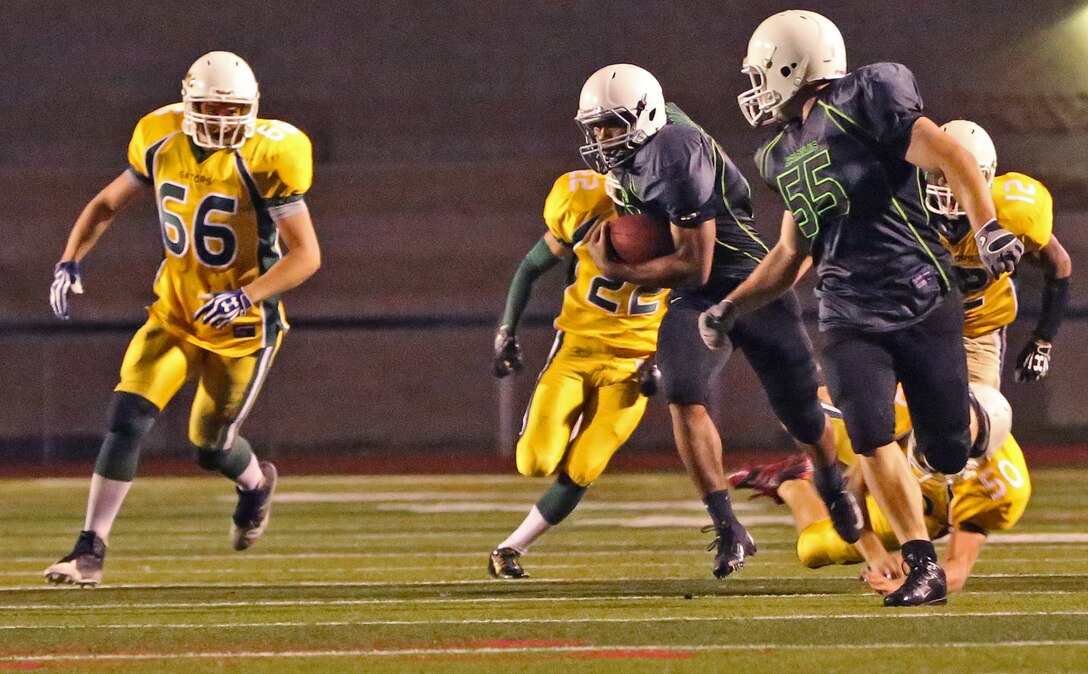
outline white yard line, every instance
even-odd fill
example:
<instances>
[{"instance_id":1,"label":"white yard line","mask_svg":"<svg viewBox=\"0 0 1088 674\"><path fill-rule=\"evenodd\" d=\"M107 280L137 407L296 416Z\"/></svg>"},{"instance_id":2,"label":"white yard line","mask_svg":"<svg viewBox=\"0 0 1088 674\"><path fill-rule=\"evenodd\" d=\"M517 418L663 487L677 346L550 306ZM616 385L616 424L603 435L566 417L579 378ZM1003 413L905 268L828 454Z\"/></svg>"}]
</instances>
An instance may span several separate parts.
<instances>
[{"instance_id":1,"label":"white yard line","mask_svg":"<svg viewBox=\"0 0 1088 674\"><path fill-rule=\"evenodd\" d=\"M886 612L863 614L812 614L733 616L673 616L617 618L608 617L566 618L475 619L408 620L327 621L230 622L226 623L169 623L54 625L26 624L20 625L0 625L0 630L42 630L155 629L219 629L230 628L380 626L472 625L587 623L674 623L824 620L864 620L886 618L925 619L951 617L1018 617L1041 616L1053 617L1088 616L1087 611L929 612L921 613Z\"/></svg>"},{"instance_id":2,"label":"white yard line","mask_svg":"<svg viewBox=\"0 0 1088 674\"><path fill-rule=\"evenodd\" d=\"M692 652L739 651L757 650L764 651L787 650L869 649L1002 648L1017 648L1079 646L1088 646L1088 640L1039 640L1035 641L990 642L901 642L897 643L875 642L836 644L787 644L765 643L746 644L572 645L522 647L488 647L328 650L241 651L164 653L143 653L39 655L1 657L0 661L16 662L87 661L116 660L135 661L146 660L256 658L370 657L385 657L530 653L622 653L636 656L641 653L651 656L663 654L680 654Z\"/></svg>"},{"instance_id":3,"label":"white yard line","mask_svg":"<svg viewBox=\"0 0 1088 674\"><path fill-rule=\"evenodd\" d=\"M414 588L458 586L496 586L501 582L488 578L475 579L424 580L420 581L307 581L303 580L290 582L291 587L329 588L346 587ZM240 581L227 582L189 583L132 583L103 585L111 589L170 590L180 589L241 589L283 588L284 584L280 582ZM516 582L518 586L529 587L536 584L559 585L567 584L651 582L685 580L701 582L709 578L669 577L610 577L596 578L533 578ZM846 576L839 577L766 575L743 575L741 581L856 581L856 577ZM977 578L1088 578L1088 574L1079 573L1059 574L1052 573L1042 574L973 574ZM0 592L51 591L51 588L40 585L0 587Z\"/></svg>"},{"instance_id":4,"label":"white yard line","mask_svg":"<svg viewBox=\"0 0 1088 674\"><path fill-rule=\"evenodd\" d=\"M433 565L419 565L328 567L298 567L276 568L274 573L291 574L356 575L401 572L434 572L438 567ZM1082 573L973 573L971 578L1071 578L1084 577L1088 583L1088 568ZM609 563L609 568L633 568L637 569L656 568L691 568L691 561L659 562L648 561L644 562L621 562ZM254 575L254 569L244 566L226 568L199 568L185 570L185 576L221 576L227 574ZM813 575L780 575L768 576L744 575L745 580L835 580L835 578ZM530 570L556 570L585 569L588 564L551 564L533 562ZM440 568L443 573L480 571L482 566L478 564L457 566L443 564ZM124 575L163 575L163 571L158 568L124 568ZM40 575L40 568L15 571L0 571L0 577L23 577ZM534 578L529 581L540 580L576 582L608 581L612 579L584 577L580 579L542 579ZM1024 560L987 560L988 565L1015 564L1022 569ZM1031 563L1071 563L1068 559L1056 558L1052 559L1032 559ZM489 582L484 580L456 580L448 581L429 581L434 583L453 582ZM682 577L670 576L661 580L676 580L680 578L703 580L686 575ZM844 567L844 578L851 578L849 567ZM125 587L120 585L106 584L102 587ZM7 590L0 586L0 593ZM236 586L243 583L231 583Z\"/></svg>"},{"instance_id":5,"label":"white yard line","mask_svg":"<svg viewBox=\"0 0 1088 674\"><path fill-rule=\"evenodd\" d=\"M403 607L406 603L417 604L469 604L597 602L608 605L620 602L644 602L648 600L679 600L681 595L677 593L639 595L574 597L570 596L538 597L511 596L505 597L419 598L297 600L263 600L208 602L157 602L125 603L123 609L202 608L326 606L397 605ZM778 599L851 598L869 596L876 600L876 595L833 593L753 594L717 595L694 592L693 596L699 600ZM98 604L18 604L0 605L0 610L55 610L70 612L74 609L84 610L101 609L118 609L120 605L114 602ZM996 595L1001 597L1018 596L1067 596L1079 593L1066 590L1027 590L1023 591L989 590L969 591L970 596ZM78 592L76 588L48 588L45 592ZM889 611L888 615L906 615ZM283 583L274 587L284 588Z\"/></svg>"},{"instance_id":6,"label":"white yard line","mask_svg":"<svg viewBox=\"0 0 1088 674\"><path fill-rule=\"evenodd\" d=\"M124 562L147 561L165 561L238 560L241 564L253 560L290 559L308 559L405 558L405 551L396 552L339 552L317 553L246 553L243 558L236 553L180 555L138 555L121 557ZM575 556L582 557L613 556L620 554L626 557L641 555L692 555L712 559L705 549L705 540L700 548L696 540L692 546L674 550L646 549L622 549L632 544L629 542L616 544L616 550L586 550L576 549L542 552L534 559L544 559L550 557ZM437 551L433 554L445 557L465 557L480 558L488 552L479 550L470 552L460 551ZM42 556L36 557L24 557L13 558L12 562L43 564L49 565L51 558ZM792 547L777 549L773 547L767 551L792 552ZM602 543L595 543L594 547L602 547ZM765 551L761 546L760 555Z\"/></svg>"}]
</instances>

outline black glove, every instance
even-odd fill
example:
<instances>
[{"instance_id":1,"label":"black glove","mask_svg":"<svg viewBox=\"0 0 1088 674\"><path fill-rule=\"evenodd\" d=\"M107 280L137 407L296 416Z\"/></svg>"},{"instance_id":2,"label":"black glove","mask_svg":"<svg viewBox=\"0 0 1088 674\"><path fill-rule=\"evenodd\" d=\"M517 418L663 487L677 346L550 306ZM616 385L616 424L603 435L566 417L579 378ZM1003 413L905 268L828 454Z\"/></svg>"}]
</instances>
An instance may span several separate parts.
<instances>
[{"instance_id":1,"label":"black glove","mask_svg":"<svg viewBox=\"0 0 1088 674\"><path fill-rule=\"evenodd\" d=\"M996 219L988 222L974 235L981 261L995 279L1003 273L1012 273L1024 252L1023 242L1014 235L1000 226Z\"/></svg>"},{"instance_id":2,"label":"black glove","mask_svg":"<svg viewBox=\"0 0 1088 674\"><path fill-rule=\"evenodd\" d=\"M1026 345L1017 358L1017 365L1014 372L1014 379L1018 382L1024 382L1037 381L1045 377L1049 372L1052 344L1037 339L1033 339Z\"/></svg>"},{"instance_id":3,"label":"black glove","mask_svg":"<svg viewBox=\"0 0 1088 674\"><path fill-rule=\"evenodd\" d=\"M642 395L649 397L654 396L660 388L661 380L662 376L660 371L653 360L647 360L639 367L638 371L639 389Z\"/></svg>"},{"instance_id":4,"label":"black glove","mask_svg":"<svg viewBox=\"0 0 1088 674\"><path fill-rule=\"evenodd\" d=\"M523 366L521 351L515 334L502 327L497 332L494 343L494 359L493 363L494 375L500 379L521 370Z\"/></svg>"}]
</instances>

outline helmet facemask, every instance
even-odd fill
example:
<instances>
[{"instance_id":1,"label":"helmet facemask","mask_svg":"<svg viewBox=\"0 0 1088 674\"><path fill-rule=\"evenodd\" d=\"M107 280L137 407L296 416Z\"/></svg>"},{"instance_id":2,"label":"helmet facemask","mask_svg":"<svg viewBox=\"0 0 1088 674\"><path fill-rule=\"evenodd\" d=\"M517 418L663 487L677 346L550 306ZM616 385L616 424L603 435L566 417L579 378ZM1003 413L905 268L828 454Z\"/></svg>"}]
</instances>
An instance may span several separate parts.
<instances>
[{"instance_id":1,"label":"helmet facemask","mask_svg":"<svg viewBox=\"0 0 1088 674\"><path fill-rule=\"evenodd\" d=\"M255 133L259 95L258 84L250 67L241 57L230 52L214 51L201 56L190 68L182 82L183 117L182 130L197 146L212 150L241 147Z\"/></svg>"},{"instance_id":2,"label":"helmet facemask","mask_svg":"<svg viewBox=\"0 0 1088 674\"><path fill-rule=\"evenodd\" d=\"M925 205L928 210L951 219L958 219L966 216L966 212L961 208L952 191L943 177L930 175L925 190L926 194ZM995 176L995 165L981 165L979 166L988 187L991 187Z\"/></svg>"},{"instance_id":3,"label":"helmet facemask","mask_svg":"<svg viewBox=\"0 0 1088 674\"><path fill-rule=\"evenodd\" d=\"M781 93L768 88L768 80L765 67L758 64L749 63L745 58L741 73L749 75L752 87L739 95L737 98L743 114L750 124L756 128L774 119L775 114L783 102Z\"/></svg>"},{"instance_id":4,"label":"helmet facemask","mask_svg":"<svg viewBox=\"0 0 1088 674\"><path fill-rule=\"evenodd\" d=\"M235 99L220 97L203 97L197 98L185 97L183 130L200 147L213 150L240 147L246 140L254 135L257 115L257 104L255 100ZM205 111L209 108L234 107L236 111L229 114L213 114Z\"/></svg>"},{"instance_id":5,"label":"helmet facemask","mask_svg":"<svg viewBox=\"0 0 1088 674\"><path fill-rule=\"evenodd\" d=\"M583 134L585 143L579 149L580 154L587 165L598 173L605 174L610 170L628 160L650 136L636 126L647 100L643 97L635 111L624 107L609 109L596 108L578 113L575 120ZM598 134L600 129L612 129L616 130L605 138Z\"/></svg>"}]
</instances>

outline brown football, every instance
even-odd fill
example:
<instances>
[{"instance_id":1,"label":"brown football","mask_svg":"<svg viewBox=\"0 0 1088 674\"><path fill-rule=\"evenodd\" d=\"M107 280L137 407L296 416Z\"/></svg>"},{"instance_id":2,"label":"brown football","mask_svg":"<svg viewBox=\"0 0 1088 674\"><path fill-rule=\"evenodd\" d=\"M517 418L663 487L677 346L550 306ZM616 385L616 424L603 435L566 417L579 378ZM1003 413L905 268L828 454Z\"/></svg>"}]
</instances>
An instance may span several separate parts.
<instances>
[{"instance_id":1,"label":"brown football","mask_svg":"<svg viewBox=\"0 0 1088 674\"><path fill-rule=\"evenodd\" d=\"M646 214L632 214L622 216L610 222L608 226L609 241L612 251L620 261L635 264L670 254L675 251L669 223L663 219Z\"/></svg>"}]
</instances>

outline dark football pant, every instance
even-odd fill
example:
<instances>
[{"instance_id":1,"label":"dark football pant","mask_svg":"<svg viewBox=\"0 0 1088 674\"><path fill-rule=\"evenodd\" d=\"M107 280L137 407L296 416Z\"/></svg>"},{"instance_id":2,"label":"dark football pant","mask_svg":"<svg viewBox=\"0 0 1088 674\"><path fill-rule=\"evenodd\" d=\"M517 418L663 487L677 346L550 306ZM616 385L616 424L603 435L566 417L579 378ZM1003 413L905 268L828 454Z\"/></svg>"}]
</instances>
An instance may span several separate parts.
<instances>
[{"instance_id":1,"label":"dark football pant","mask_svg":"<svg viewBox=\"0 0 1088 674\"><path fill-rule=\"evenodd\" d=\"M795 294L791 291L778 300L741 317L729 335L733 346L742 350L758 377L778 418L795 439L805 444L815 444L823 433L825 417L817 395L818 375L812 345L802 325L800 307ZM670 405L707 405L710 387L731 355L731 347L711 351L701 340L698 329L698 315L724 296L741 281L731 280L730 284L709 293L674 293L659 331L657 358L665 394Z\"/></svg>"},{"instance_id":2,"label":"dark football pant","mask_svg":"<svg viewBox=\"0 0 1088 674\"><path fill-rule=\"evenodd\" d=\"M855 453L867 455L894 440L894 401L897 381L901 382L919 447L932 468L947 474L959 473L966 463L969 447L969 410L967 366L963 338L963 311L959 292L954 290L922 322L890 332L867 332L850 328L832 328L826 332L827 344L822 354L831 395L842 412Z\"/></svg>"}]
</instances>

